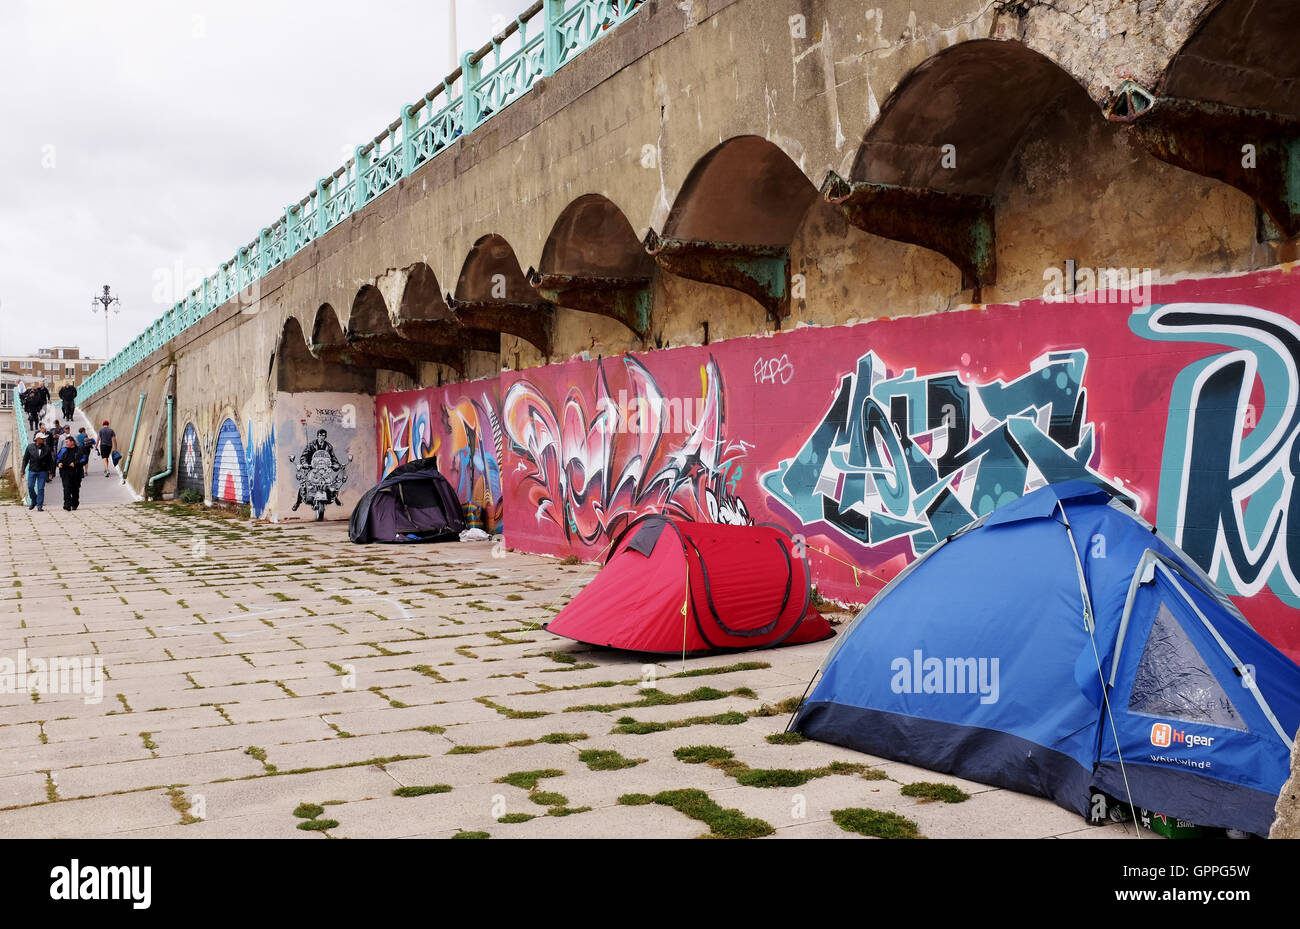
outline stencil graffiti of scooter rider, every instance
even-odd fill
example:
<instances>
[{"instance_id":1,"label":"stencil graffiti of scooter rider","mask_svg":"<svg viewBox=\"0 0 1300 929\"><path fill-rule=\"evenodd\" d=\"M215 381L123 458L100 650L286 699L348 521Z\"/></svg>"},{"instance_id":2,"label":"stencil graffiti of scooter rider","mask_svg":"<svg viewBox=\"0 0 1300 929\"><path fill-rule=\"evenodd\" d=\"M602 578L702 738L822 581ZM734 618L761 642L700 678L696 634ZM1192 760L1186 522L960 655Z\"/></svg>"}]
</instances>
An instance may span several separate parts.
<instances>
[{"instance_id":1,"label":"stencil graffiti of scooter rider","mask_svg":"<svg viewBox=\"0 0 1300 929\"><path fill-rule=\"evenodd\" d=\"M318 488L326 491L328 503L339 504L338 493L346 481L346 464L339 461L327 436L327 431L322 428L317 431L316 438L305 446L299 456L290 456L289 460L295 464L295 476L297 487L297 498L291 510L298 510L304 498L304 491L314 493Z\"/></svg>"}]
</instances>

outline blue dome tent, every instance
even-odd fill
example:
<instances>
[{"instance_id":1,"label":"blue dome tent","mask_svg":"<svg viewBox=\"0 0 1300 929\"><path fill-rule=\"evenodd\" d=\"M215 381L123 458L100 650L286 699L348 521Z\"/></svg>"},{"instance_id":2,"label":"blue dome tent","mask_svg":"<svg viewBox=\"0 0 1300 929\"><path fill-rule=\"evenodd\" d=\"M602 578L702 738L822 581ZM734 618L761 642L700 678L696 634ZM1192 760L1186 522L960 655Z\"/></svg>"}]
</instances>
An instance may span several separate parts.
<instances>
[{"instance_id":1,"label":"blue dome tent","mask_svg":"<svg viewBox=\"0 0 1300 929\"><path fill-rule=\"evenodd\" d=\"M842 633L820 668L820 679L790 725L806 737L1050 799L1087 817L1097 792L1202 825L1267 835L1279 791L1288 775L1292 737L1300 723L1300 668L1254 631L1227 597L1176 546L1100 487L1084 481L1045 486L984 516L931 549L892 581Z\"/></svg>"}]
</instances>

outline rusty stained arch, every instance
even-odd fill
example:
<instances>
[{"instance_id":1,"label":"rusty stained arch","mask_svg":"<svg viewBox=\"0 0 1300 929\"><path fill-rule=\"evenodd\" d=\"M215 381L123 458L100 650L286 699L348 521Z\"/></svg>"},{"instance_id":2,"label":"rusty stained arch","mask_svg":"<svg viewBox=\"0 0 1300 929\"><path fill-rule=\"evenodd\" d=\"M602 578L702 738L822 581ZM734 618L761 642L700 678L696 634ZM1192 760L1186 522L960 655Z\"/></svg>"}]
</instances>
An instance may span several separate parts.
<instances>
[{"instance_id":1,"label":"rusty stained arch","mask_svg":"<svg viewBox=\"0 0 1300 929\"><path fill-rule=\"evenodd\" d=\"M925 247L944 255L961 270L964 284L979 302L981 288L996 281L995 196L1001 179L1035 122L1062 106L1094 107L1090 98L1076 79L1052 60L1017 41L978 39L956 44L929 57L906 74L886 100L880 114L859 147L848 180L829 172L820 190L824 199L841 209L850 222L872 234Z\"/></svg>"},{"instance_id":2,"label":"rusty stained arch","mask_svg":"<svg viewBox=\"0 0 1300 929\"><path fill-rule=\"evenodd\" d=\"M762 305L776 327L790 312L790 244L818 192L802 171L778 146L759 136L748 135L729 138L708 152L692 167L670 211L661 235L650 229L643 244L660 268L682 277L727 287L745 293Z\"/></svg>"},{"instance_id":3,"label":"rusty stained arch","mask_svg":"<svg viewBox=\"0 0 1300 929\"><path fill-rule=\"evenodd\" d=\"M394 328L398 335L411 342L438 345L459 350L464 353L475 351L500 354L500 337L498 333L465 327L447 304L436 276L430 267L422 261L405 268L406 280L398 301L398 311L394 320ZM463 375L466 369L461 366L452 366Z\"/></svg>"},{"instance_id":4,"label":"rusty stained arch","mask_svg":"<svg viewBox=\"0 0 1300 929\"><path fill-rule=\"evenodd\" d=\"M1155 90L1126 80L1106 110L1110 120L1126 123L1146 150L1167 163L1225 183L1252 197L1266 219L1263 231L1271 238L1290 238L1300 234L1300 52L1300 4L1287 0L1225 0L1211 10L1173 58Z\"/></svg>"},{"instance_id":5,"label":"rusty stained arch","mask_svg":"<svg viewBox=\"0 0 1300 929\"><path fill-rule=\"evenodd\" d=\"M449 338L439 341L428 339L416 340L403 337L396 329L382 294L376 286L367 283L361 287L354 298L348 324L344 334L348 346L375 357L410 363L430 362L445 365L462 373L468 368L468 348ZM433 334L426 328L426 335Z\"/></svg>"},{"instance_id":6,"label":"rusty stained arch","mask_svg":"<svg viewBox=\"0 0 1300 929\"><path fill-rule=\"evenodd\" d=\"M548 235L538 267L527 272L528 281L541 296L553 304L608 317L622 323L643 341L649 336L651 323L652 283L656 264L643 247L626 216L617 205L603 195L589 193L576 198L560 214Z\"/></svg>"},{"instance_id":7,"label":"rusty stained arch","mask_svg":"<svg viewBox=\"0 0 1300 929\"><path fill-rule=\"evenodd\" d=\"M336 312L331 304L325 303L318 308L314 319L311 340L311 352L314 356L327 362L338 363L351 367L393 370L406 375L414 381L418 376L418 366L415 362L373 354L364 349L349 344Z\"/></svg>"},{"instance_id":8,"label":"rusty stained arch","mask_svg":"<svg viewBox=\"0 0 1300 929\"><path fill-rule=\"evenodd\" d=\"M469 328L508 334L521 338L533 345L548 359L552 353L555 307L531 286L521 270L513 249L501 235L489 234L477 239L462 265L454 293L446 296L445 301L463 325Z\"/></svg>"}]
</instances>

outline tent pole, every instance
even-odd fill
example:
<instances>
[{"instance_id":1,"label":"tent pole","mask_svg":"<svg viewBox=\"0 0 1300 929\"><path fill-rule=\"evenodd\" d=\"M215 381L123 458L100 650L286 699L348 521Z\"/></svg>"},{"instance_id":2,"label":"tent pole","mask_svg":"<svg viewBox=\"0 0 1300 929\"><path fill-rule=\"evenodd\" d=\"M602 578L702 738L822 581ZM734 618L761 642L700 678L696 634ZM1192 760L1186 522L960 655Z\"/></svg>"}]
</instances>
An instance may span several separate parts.
<instances>
[{"instance_id":1,"label":"tent pole","mask_svg":"<svg viewBox=\"0 0 1300 929\"><path fill-rule=\"evenodd\" d=\"M1062 503L1058 498L1056 506L1061 515L1076 565L1084 608L1084 626L1089 635L1093 650L1101 688L1104 712L1110 725L1130 810L1134 817L1135 833L1136 838L1141 839L1141 828L1133 801L1113 715L1109 705L1108 688L1102 667L1095 637L1095 624L1084 572L1075 539ZM1100 752L1098 748L1098 762Z\"/></svg>"}]
</instances>

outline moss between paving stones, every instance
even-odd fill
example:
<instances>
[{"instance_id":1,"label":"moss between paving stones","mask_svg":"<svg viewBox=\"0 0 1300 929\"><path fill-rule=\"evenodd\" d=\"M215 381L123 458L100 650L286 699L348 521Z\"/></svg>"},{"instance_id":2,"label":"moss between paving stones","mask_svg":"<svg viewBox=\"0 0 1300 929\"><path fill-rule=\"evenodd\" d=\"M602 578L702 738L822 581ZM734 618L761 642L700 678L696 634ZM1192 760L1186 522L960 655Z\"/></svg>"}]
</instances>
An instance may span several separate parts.
<instances>
[{"instance_id":1,"label":"moss between paving stones","mask_svg":"<svg viewBox=\"0 0 1300 929\"><path fill-rule=\"evenodd\" d=\"M528 790L535 788L541 779L563 776L565 772L558 769L540 769L538 770L513 772L496 779L494 783L502 783Z\"/></svg>"},{"instance_id":2,"label":"moss between paving stones","mask_svg":"<svg viewBox=\"0 0 1300 929\"><path fill-rule=\"evenodd\" d=\"M556 807L562 807L567 806L568 798L558 792L550 791L539 791L530 793L529 798L533 803L541 806Z\"/></svg>"},{"instance_id":3,"label":"moss between paving stones","mask_svg":"<svg viewBox=\"0 0 1300 929\"><path fill-rule=\"evenodd\" d=\"M752 697L754 692L745 687L728 692L722 691L715 688L704 686L682 694L672 694L655 689L644 689L641 699L611 704L593 704L567 707L565 712L611 712L622 709L672 705L690 702L719 700L732 695Z\"/></svg>"},{"instance_id":4,"label":"moss between paving stones","mask_svg":"<svg viewBox=\"0 0 1300 929\"><path fill-rule=\"evenodd\" d=\"M954 785L934 782L915 782L903 786L900 791L903 795L916 798L923 802L941 801L947 803L959 803L969 799L969 795Z\"/></svg>"},{"instance_id":5,"label":"moss between paving stones","mask_svg":"<svg viewBox=\"0 0 1300 929\"><path fill-rule=\"evenodd\" d=\"M674 757L683 762L693 764L706 763L732 776L743 786L766 788L784 788L801 786L812 779L834 775L862 774L867 771L866 765L838 761L819 768L809 769L753 769L743 762L736 760L730 750L714 746L685 746L674 751Z\"/></svg>"},{"instance_id":6,"label":"moss between paving stones","mask_svg":"<svg viewBox=\"0 0 1300 929\"><path fill-rule=\"evenodd\" d=\"M642 735L697 725L738 725L743 723L749 718L746 714L734 711L712 716L696 716L683 719L664 722L639 722L631 717L622 717L615 728L611 730L611 734L623 734Z\"/></svg>"},{"instance_id":7,"label":"moss between paving stones","mask_svg":"<svg viewBox=\"0 0 1300 929\"><path fill-rule=\"evenodd\" d=\"M799 744L807 740L799 732L783 732L766 736L766 741L771 744L780 744L784 745Z\"/></svg>"},{"instance_id":8,"label":"moss between paving stones","mask_svg":"<svg viewBox=\"0 0 1300 929\"><path fill-rule=\"evenodd\" d=\"M453 788L449 785L443 784L435 784L437 785L416 786L414 785L398 788L393 791L393 796L406 797L416 797L425 795L450 792Z\"/></svg>"},{"instance_id":9,"label":"moss between paving stones","mask_svg":"<svg viewBox=\"0 0 1300 929\"><path fill-rule=\"evenodd\" d=\"M742 671L768 669L770 664L763 662L742 662L737 664L692 669L662 676L662 679L684 678L737 672ZM555 691L561 691L622 686L638 686L645 682L641 679L629 679L617 681L608 680L558 687L543 685L532 691L523 691L514 695L533 695ZM583 669L596 666L588 663L584 663L565 668L544 669L543 672ZM522 657L544 657L540 655L526 655ZM773 713L766 713L762 715L776 715Z\"/></svg>"},{"instance_id":10,"label":"moss between paving stones","mask_svg":"<svg viewBox=\"0 0 1300 929\"><path fill-rule=\"evenodd\" d=\"M536 818L534 814L518 813L510 813L498 818L497 822L505 824L520 823Z\"/></svg>"},{"instance_id":11,"label":"moss between paving stones","mask_svg":"<svg viewBox=\"0 0 1300 929\"><path fill-rule=\"evenodd\" d=\"M302 821L297 824L297 829L308 831L324 831L339 827L339 822L331 819L312 819Z\"/></svg>"},{"instance_id":12,"label":"moss between paving stones","mask_svg":"<svg viewBox=\"0 0 1300 929\"><path fill-rule=\"evenodd\" d=\"M652 803L669 806L690 817L705 823L709 826L711 835L722 838L755 838L773 834L775 830L770 824L762 820L746 817L740 810L723 808L710 798L706 792L696 789L662 791L656 795L630 794L621 796L617 802L624 805L641 805Z\"/></svg>"},{"instance_id":13,"label":"moss between paving stones","mask_svg":"<svg viewBox=\"0 0 1300 929\"><path fill-rule=\"evenodd\" d=\"M450 837L452 839L486 839L490 838L489 833L481 831L461 831Z\"/></svg>"},{"instance_id":14,"label":"moss between paving stones","mask_svg":"<svg viewBox=\"0 0 1300 929\"><path fill-rule=\"evenodd\" d=\"M487 697L475 697L475 701L494 710L505 717L512 719L534 719L550 715L549 711L522 711L509 708L496 703Z\"/></svg>"},{"instance_id":15,"label":"moss between paving stones","mask_svg":"<svg viewBox=\"0 0 1300 929\"><path fill-rule=\"evenodd\" d=\"M923 838L916 823L895 813L885 812L864 808L848 808L832 811L832 819L841 829L869 836L884 838L919 839Z\"/></svg>"},{"instance_id":16,"label":"moss between paving stones","mask_svg":"<svg viewBox=\"0 0 1300 929\"><path fill-rule=\"evenodd\" d=\"M579 761L586 764L590 770L597 771L617 770L636 766L645 763L648 759L627 759L616 750L593 750L583 750L579 754Z\"/></svg>"},{"instance_id":17,"label":"moss between paving stones","mask_svg":"<svg viewBox=\"0 0 1300 929\"><path fill-rule=\"evenodd\" d=\"M734 758L734 754L728 749L712 746L686 746L674 750L673 754L675 758L686 763L694 764L703 763L715 760L726 760Z\"/></svg>"}]
</instances>

